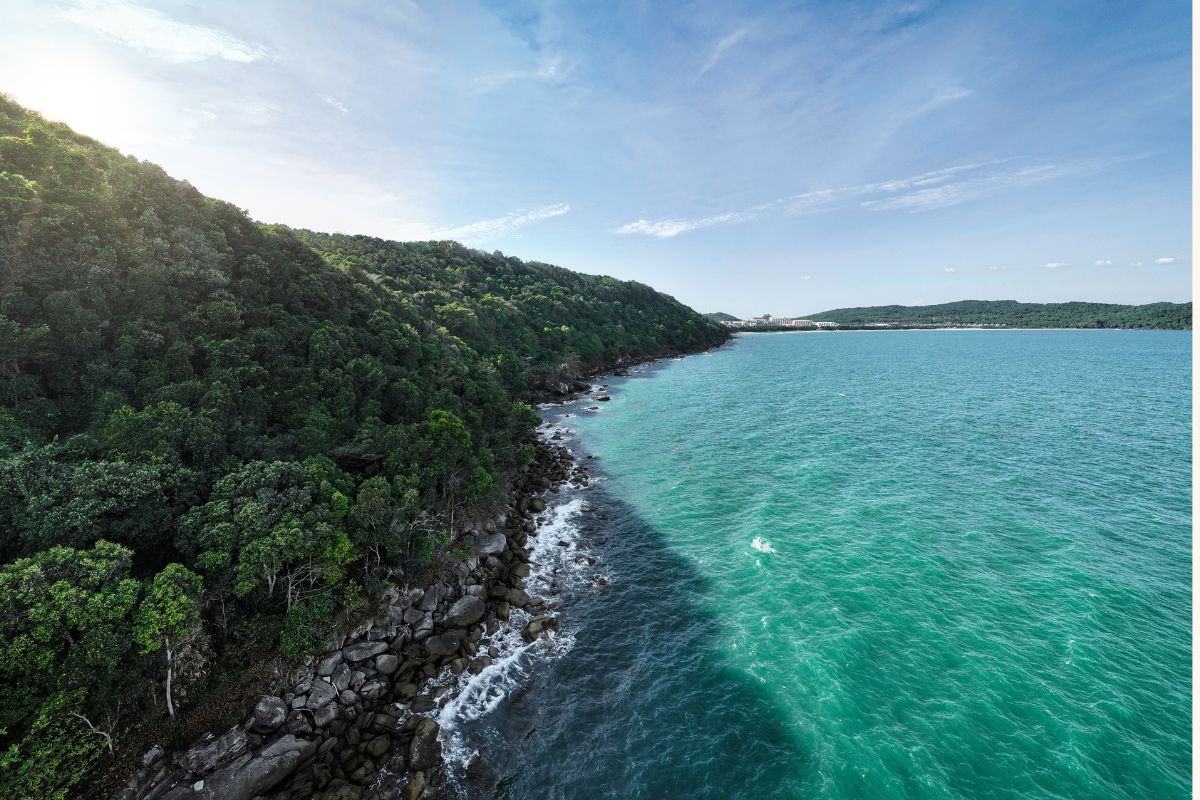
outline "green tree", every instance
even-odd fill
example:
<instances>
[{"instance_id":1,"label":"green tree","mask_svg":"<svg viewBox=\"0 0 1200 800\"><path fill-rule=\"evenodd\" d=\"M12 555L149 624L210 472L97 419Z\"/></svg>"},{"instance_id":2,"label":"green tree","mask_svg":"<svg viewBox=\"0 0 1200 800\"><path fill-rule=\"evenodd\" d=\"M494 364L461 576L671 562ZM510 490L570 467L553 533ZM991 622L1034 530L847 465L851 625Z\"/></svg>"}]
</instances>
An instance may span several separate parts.
<instances>
[{"instance_id":1,"label":"green tree","mask_svg":"<svg viewBox=\"0 0 1200 800\"><path fill-rule=\"evenodd\" d=\"M200 614L200 601L203 591L203 579L180 564L173 562L156 575L147 595L140 605L134 623L133 634L143 653L154 653L162 649L165 661L165 680L164 695L169 715L174 716L175 708L173 689L174 678L180 663L197 655L203 633Z\"/></svg>"}]
</instances>

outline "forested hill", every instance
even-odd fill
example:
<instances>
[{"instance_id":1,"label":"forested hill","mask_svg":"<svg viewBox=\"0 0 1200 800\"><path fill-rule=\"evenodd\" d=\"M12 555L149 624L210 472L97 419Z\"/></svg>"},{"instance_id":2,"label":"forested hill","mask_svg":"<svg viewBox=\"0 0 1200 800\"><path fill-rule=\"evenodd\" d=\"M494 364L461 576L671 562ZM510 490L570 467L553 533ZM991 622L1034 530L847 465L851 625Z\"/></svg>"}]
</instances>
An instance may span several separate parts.
<instances>
[{"instance_id":1,"label":"forested hill","mask_svg":"<svg viewBox=\"0 0 1200 800\"><path fill-rule=\"evenodd\" d=\"M435 565L455 525L499 503L505 479L531 456L528 438L536 420L524 398L616 360L694 350L724 341L723 327L648 287L477 252L450 242L406 244L261 226L230 204L203 196L188 185L0 98L0 798L60 798L104 756L107 732L119 748L130 731L152 729L173 714L204 706L215 687L233 684L243 669L275 657L302 658L326 639L338 614L351 614L390 582Z\"/></svg>"},{"instance_id":2,"label":"forested hill","mask_svg":"<svg viewBox=\"0 0 1200 800\"><path fill-rule=\"evenodd\" d=\"M874 324L889 324L903 326L991 325L1012 327L1135 328L1190 329L1192 325L1192 303L1158 303L1143 305L1127 305L1077 302L1055 303L1022 303L1014 301L961 301L927 306L902 306L896 305L838 309L811 315L806 319L832 321L844 326L862 326Z\"/></svg>"}]
</instances>

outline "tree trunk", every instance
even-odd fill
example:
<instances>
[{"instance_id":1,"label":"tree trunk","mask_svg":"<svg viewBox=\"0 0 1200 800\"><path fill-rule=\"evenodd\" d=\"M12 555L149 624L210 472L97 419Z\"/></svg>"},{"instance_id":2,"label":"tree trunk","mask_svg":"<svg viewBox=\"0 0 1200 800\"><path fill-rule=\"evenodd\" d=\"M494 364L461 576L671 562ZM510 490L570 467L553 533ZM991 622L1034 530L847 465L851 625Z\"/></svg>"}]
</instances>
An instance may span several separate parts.
<instances>
[{"instance_id":1,"label":"tree trunk","mask_svg":"<svg viewBox=\"0 0 1200 800\"><path fill-rule=\"evenodd\" d=\"M173 668L172 654L169 639L166 646L167 671L165 689L165 697L168 710L170 716L174 717L174 708L172 694Z\"/></svg>"}]
</instances>

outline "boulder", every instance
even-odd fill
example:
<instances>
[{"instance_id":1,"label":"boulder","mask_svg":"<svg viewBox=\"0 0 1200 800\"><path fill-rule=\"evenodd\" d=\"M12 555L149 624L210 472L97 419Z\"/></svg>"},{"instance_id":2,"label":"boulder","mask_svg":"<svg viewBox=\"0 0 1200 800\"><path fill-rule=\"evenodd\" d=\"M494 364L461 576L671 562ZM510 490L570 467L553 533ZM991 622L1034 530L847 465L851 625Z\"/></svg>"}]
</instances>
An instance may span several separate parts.
<instances>
[{"instance_id":1,"label":"boulder","mask_svg":"<svg viewBox=\"0 0 1200 800\"><path fill-rule=\"evenodd\" d=\"M476 543L476 549L480 557L494 556L504 551L506 544L506 539L503 533L494 533L479 537Z\"/></svg>"},{"instance_id":2,"label":"boulder","mask_svg":"<svg viewBox=\"0 0 1200 800\"><path fill-rule=\"evenodd\" d=\"M205 774L212 771L221 764L246 752L248 743L245 731L238 726L219 737L206 739L203 743L188 749L181 758L182 765L192 773Z\"/></svg>"},{"instance_id":3,"label":"boulder","mask_svg":"<svg viewBox=\"0 0 1200 800\"><path fill-rule=\"evenodd\" d=\"M454 627L466 627L480 620L485 612L485 603L479 598L472 595L467 595L456 601L447 614L447 624Z\"/></svg>"},{"instance_id":4,"label":"boulder","mask_svg":"<svg viewBox=\"0 0 1200 800\"><path fill-rule=\"evenodd\" d=\"M508 603L512 606L522 608L530 603L528 594L524 590L514 588L509 591L506 598Z\"/></svg>"},{"instance_id":5,"label":"boulder","mask_svg":"<svg viewBox=\"0 0 1200 800\"><path fill-rule=\"evenodd\" d=\"M386 678L379 677L371 680L364 684L357 693L366 701L374 701L384 696L388 689L388 683Z\"/></svg>"},{"instance_id":6,"label":"boulder","mask_svg":"<svg viewBox=\"0 0 1200 800\"><path fill-rule=\"evenodd\" d=\"M426 787L426 780L423 772L417 771L412 776L404 788L404 800L419 800L425 791Z\"/></svg>"},{"instance_id":7,"label":"boulder","mask_svg":"<svg viewBox=\"0 0 1200 800\"><path fill-rule=\"evenodd\" d=\"M332 685L340 692L346 690L351 683L352 673L349 667L344 663L339 665L332 675L331 680Z\"/></svg>"},{"instance_id":8,"label":"boulder","mask_svg":"<svg viewBox=\"0 0 1200 800\"><path fill-rule=\"evenodd\" d=\"M199 795L206 800L244 800L265 794L294 772L300 763L315 752L317 746L315 742L301 739L289 734L271 743L249 760L222 770L208 777Z\"/></svg>"},{"instance_id":9,"label":"boulder","mask_svg":"<svg viewBox=\"0 0 1200 800\"><path fill-rule=\"evenodd\" d=\"M427 588L417 605L420 610L430 612L435 611L442 595L442 588L440 583L435 583Z\"/></svg>"},{"instance_id":10,"label":"boulder","mask_svg":"<svg viewBox=\"0 0 1200 800\"><path fill-rule=\"evenodd\" d=\"M288 708L281 698L273 696L264 696L257 703L252 713L252 731L259 733L267 733L278 729L287 720Z\"/></svg>"},{"instance_id":11,"label":"boulder","mask_svg":"<svg viewBox=\"0 0 1200 800\"><path fill-rule=\"evenodd\" d=\"M382 653L387 650L387 643L380 641L366 641L344 647L342 653L346 660L352 662L359 662L364 661Z\"/></svg>"},{"instance_id":12,"label":"boulder","mask_svg":"<svg viewBox=\"0 0 1200 800\"><path fill-rule=\"evenodd\" d=\"M375 662L375 669L380 673L387 675L391 675L398 669L400 661L399 657L390 653L385 653L376 657Z\"/></svg>"},{"instance_id":13,"label":"boulder","mask_svg":"<svg viewBox=\"0 0 1200 800\"><path fill-rule=\"evenodd\" d=\"M316 727L321 728L328 726L338 716L339 710L337 703L329 703L316 708L313 712L313 723Z\"/></svg>"},{"instance_id":14,"label":"boulder","mask_svg":"<svg viewBox=\"0 0 1200 800\"><path fill-rule=\"evenodd\" d=\"M530 498L529 505L530 509L535 512L539 513L545 510L546 504L542 498Z\"/></svg>"},{"instance_id":15,"label":"boulder","mask_svg":"<svg viewBox=\"0 0 1200 800\"><path fill-rule=\"evenodd\" d=\"M369 741L363 746L362 750L373 758L378 758L384 755L391 747L391 740L389 736L381 735L374 738Z\"/></svg>"},{"instance_id":16,"label":"boulder","mask_svg":"<svg viewBox=\"0 0 1200 800\"><path fill-rule=\"evenodd\" d=\"M318 663L316 669L316 674L322 677L326 677L333 674L335 670L344 659L341 650L334 652L323 658Z\"/></svg>"},{"instance_id":17,"label":"boulder","mask_svg":"<svg viewBox=\"0 0 1200 800\"><path fill-rule=\"evenodd\" d=\"M441 760L441 748L438 738L440 728L437 722L424 717L418 725L414 733L410 748L409 762L412 769L418 772L422 772L432 769L438 765Z\"/></svg>"},{"instance_id":18,"label":"boulder","mask_svg":"<svg viewBox=\"0 0 1200 800\"><path fill-rule=\"evenodd\" d=\"M457 651L459 646L459 636L451 631L434 636L428 637L425 641L425 648L431 655L438 656L442 656L449 655Z\"/></svg>"},{"instance_id":19,"label":"boulder","mask_svg":"<svg viewBox=\"0 0 1200 800\"><path fill-rule=\"evenodd\" d=\"M305 704L308 709L316 709L329 704L335 699L338 694L338 690L331 684L324 681L318 681L313 684Z\"/></svg>"}]
</instances>

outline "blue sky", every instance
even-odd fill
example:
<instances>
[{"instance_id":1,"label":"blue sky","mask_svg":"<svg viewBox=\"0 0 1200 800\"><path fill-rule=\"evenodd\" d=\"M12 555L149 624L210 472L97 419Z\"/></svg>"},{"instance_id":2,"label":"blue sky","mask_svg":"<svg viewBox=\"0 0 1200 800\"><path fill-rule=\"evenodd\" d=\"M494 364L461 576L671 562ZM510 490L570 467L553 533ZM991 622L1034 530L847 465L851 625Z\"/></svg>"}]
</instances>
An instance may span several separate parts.
<instances>
[{"instance_id":1,"label":"blue sky","mask_svg":"<svg viewBox=\"0 0 1200 800\"><path fill-rule=\"evenodd\" d=\"M0 91L242 207L259 220L400 239L455 238L480 248L646 282L701 310L799 315L839 306L980 299L1134 302L1191 299L1190 8L1188 2L904 2L900 3L628 2L133 2L129 0L0 0Z\"/></svg>"}]
</instances>

